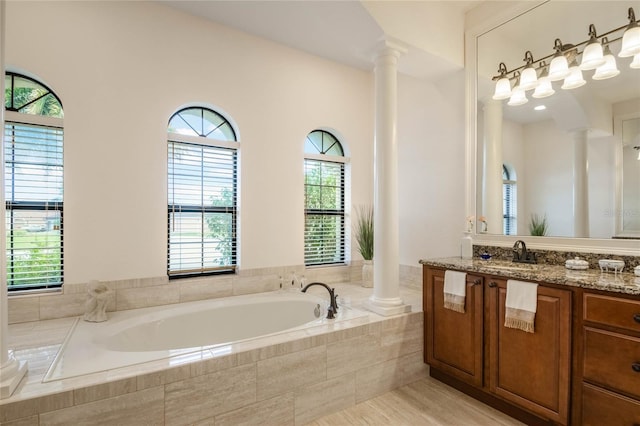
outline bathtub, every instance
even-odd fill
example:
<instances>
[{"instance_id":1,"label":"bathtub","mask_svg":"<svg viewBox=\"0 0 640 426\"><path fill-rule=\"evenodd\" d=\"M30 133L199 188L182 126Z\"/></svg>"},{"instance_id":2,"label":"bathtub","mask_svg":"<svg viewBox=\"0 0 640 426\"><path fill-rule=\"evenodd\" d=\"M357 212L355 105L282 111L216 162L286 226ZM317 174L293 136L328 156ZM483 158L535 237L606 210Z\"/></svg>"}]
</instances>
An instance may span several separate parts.
<instances>
[{"instance_id":1,"label":"bathtub","mask_svg":"<svg viewBox=\"0 0 640 426\"><path fill-rule=\"evenodd\" d=\"M43 383L186 354L198 355L208 350L215 355L231 353L235 344L249 340L310 327L324 325L368 315L362 311L346 307L341 308L335 320L325 319L327 301L315 295L291 292L275 292L185 303L124 311L110 312L108 321L98 323L86 322L78 318L65 339L55 359L44 377Z\"/></svg>"}]
</instances>

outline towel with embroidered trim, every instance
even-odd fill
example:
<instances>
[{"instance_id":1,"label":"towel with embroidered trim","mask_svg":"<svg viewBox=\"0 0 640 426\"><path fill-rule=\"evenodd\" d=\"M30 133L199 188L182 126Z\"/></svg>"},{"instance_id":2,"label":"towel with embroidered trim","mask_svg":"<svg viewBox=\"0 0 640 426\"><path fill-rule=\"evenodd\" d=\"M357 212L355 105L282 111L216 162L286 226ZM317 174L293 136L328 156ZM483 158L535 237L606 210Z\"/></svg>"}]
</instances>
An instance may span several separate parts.
<instances>
[{"instance_id":1,"label":"towel with embroidered trim","mask_svg":"<svg viewBox=\"0 0 640 426\"><path fill-rule=\"evenodd\" d=\"M445 270L444 289L444 308L452 310L461 313L465 313L466 283L466 273L457 271Z\"/></svg>"},{"instance_id":2,"label":"towel with embroidered trim","mask_svg":"<svg viewBox=\"0 0 640 426\"><path fill-rule=\"evenodd\" d=\"M537 288L538 284L534 283L514 280L508 280L505 307L505 327L519 329L523 331L532 333L534 332L535 316L537 308Z\"/></svg>"}]
</instances>

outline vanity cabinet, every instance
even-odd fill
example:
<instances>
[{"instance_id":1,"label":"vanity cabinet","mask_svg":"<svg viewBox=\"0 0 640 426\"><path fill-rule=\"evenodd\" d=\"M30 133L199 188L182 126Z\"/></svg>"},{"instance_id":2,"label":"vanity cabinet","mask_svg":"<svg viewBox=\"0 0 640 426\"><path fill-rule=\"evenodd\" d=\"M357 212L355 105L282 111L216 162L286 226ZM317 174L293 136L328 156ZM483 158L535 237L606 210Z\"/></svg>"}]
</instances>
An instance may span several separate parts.
<instances>
[{"instance_id":1,"label":"vanity cabinet","mask_svg":"<svg viewBox=\"0 0 640 426\"><path fill-rule=\"evenodd\" d=\"M506 279L488 278L489 320L489 388L491 392L530 411L561 424L567 424L569 415L571 356L571 291L539 285L537 291L537 304L534 333L529 333L505 327Z\"/></svg>"},{"instance_id":2,"label":"vanity cabinet","mask_svg":"<svg viewBox=\"0 0 640 426\"><path fill-rule=\"evenodd\" d=\"M571 357L571 291L539 285L534 334L504 327L506 279L484 274L467 273L467 288L464 315L444 308L444 269L425 266L424 274L425 346L425 360L430 366L431 375L455 386L459 383L471 386L456 386L460 389L523 420L529 424L551 422L558 424L568 424L569 412Z\"/></svg>"},{"instance_id":3,"label":"vanity cabinet","mask_svg":"<svg viewBox=\"0 0 640 426\"><path fill-rule=\"evenodd\" d=\"M582 425L599 425L610 424L635 426L640 424L640 301L622 297L587 292L583 293L582 355L583 380L582 387Z\"/></svg>"},{"instance_id":4,"label":"vanity cabinet","mask_svg":"<svg viewBox=\"0 0 640 426\"><path fill-rule=\"evenodd\" d=\"M483 386L483 277L467 274L466 281L466 290L465 313L460 313L444 308L444 271L432 271L427 278L429 284L423 293L424 299L424 306L429 306L433 309L426 310L427 322L430 326L430 332L425 334L425 340L427 348L425 352L425 362L467 383L477 386Z\"/></svg>"}]
</instances>

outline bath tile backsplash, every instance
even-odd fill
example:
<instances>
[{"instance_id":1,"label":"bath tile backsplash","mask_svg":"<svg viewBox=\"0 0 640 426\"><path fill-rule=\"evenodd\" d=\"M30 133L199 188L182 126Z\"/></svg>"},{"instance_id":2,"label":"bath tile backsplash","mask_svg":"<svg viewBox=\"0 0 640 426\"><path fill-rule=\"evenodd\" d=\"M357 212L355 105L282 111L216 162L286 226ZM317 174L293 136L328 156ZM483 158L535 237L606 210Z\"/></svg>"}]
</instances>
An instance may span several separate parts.
<instances>
[{"instance_id":1,"label":"bath tile backsplash","mask_svg":"<svg viewBox=\"0 0 640 426\"><path fill-rule=\"evenodd\" d=\"M632 272L634 267L640 264L640 256L611 255L599 253L587 253L567 251L558 251L531 249L528 250L536 253L537 260L539 264L560 265L564 265L566 260L578 257L585 260L589 263L589 268L599 269L599 259L608 259L623 260L625 263L625 271ZM484 246L480 245L473 245L473 256L478 257L485 252L491 255L492 259L497 260L505 260L509 261L513 259L513 252L511 247Z\"/></svg>"},{"instance_id":2,"label":"bath tile backsplash","mask_svg":"<svg viewBox=\"0 0 640 426\"><path fill-rule=\"evenodd\" d=\"M118 290L116 293L116 310L125 310L178 303L180 295L180 290L179 286L168 284L166 285L150 287L137 287Z\"/></svg>"},{"instance_id":3,"label":"bath tile backsplash","mask_svg":"<svg viewBox=\"0 0 640 426\"><path fill-rule=\"evenodd\" d=\"M279 289L280 278L289 285L292 273L296 275L296 290L299 286L303 275L306 282L319 281L327 283L342 283L360 280L362 262L355 261L350 266L344 266L306 269L303 265L240 270L235 274L221 275L173 280L169 281L167 276L129 279L109 281L99 281L113 291L107 306L107 312L225 297L236 295L274 291ZM9 295L9 324L48 319L83 315L87 296L87 283L65 283L61 292L39 293L24 295Z\"/></svg>"},{"instance_id":4,"label":"bath tile backsplash","mask_svg":"<svg viewBox=\"0 0 640 426\"><path fill-rule=\"evenodd\" d=\"M31 296L16 297L12 297L8 305L8 317L9 323L19 323L23 322L36 321L40 319L39 313L40 305L40 296Z\"/></svg>"}]
</instances>

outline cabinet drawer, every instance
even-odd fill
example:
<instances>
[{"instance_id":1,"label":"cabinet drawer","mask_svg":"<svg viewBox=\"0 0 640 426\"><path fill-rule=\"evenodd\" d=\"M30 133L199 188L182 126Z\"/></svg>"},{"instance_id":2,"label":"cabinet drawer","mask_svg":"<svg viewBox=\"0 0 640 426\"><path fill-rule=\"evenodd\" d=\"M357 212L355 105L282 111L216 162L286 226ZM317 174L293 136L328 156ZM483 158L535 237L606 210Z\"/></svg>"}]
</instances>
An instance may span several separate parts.
<instances>
[{"instance_id":1,"label":"cabinet drawer","mask_svg":"<svg viewBox=\"0 0 640 426\"><path fill-rule=\"evenodd\" d=\"M584 380L622 392L640 399L640 339L616 333L585 327L584 332Z\"/></svg>"},{"instance_id":2,"label":"cabinet drawer","mask_svg":"<svg viewBox=\"0 0 640 426\"><path fill-rule=\"evenodd\" d=\"M588 384L583 384L582 414L582 422L583 426L597 426L608 425L631 426L640 425L640 402L605 390Z\"/></svg>"},{"instance_id":3,"label":"cabinet drawer","mask_svg":"<svg viewBox=\"0 0 640 426\"><path fill-rule=\"evenodd\" d=\"M628 330L640 332L640 301L586 293L584 296L584 320L610 326L622 328Z\"/></svg>"}]
</instances>

